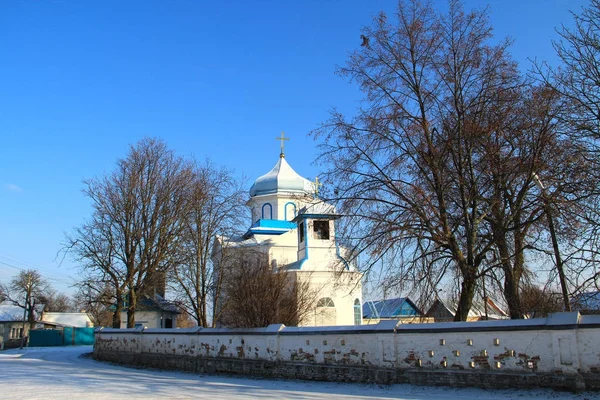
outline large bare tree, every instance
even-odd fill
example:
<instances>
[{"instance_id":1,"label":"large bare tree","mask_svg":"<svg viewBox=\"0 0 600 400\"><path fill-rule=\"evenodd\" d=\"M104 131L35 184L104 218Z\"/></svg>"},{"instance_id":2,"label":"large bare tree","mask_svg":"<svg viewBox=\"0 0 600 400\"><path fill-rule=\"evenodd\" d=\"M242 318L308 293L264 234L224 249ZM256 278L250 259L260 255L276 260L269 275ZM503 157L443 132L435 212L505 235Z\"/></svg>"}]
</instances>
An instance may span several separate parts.
<instances>
[{"instance_id":1,"label":"large bare tree","mask_svg":"<svg viewBox=\"0 0 600 400\"><path fill-rule=\"evenodd\" d=\"M153 139L144 139L130 147L126 158L118 160L115 170L105 176L85 181L84 193L92 200L93 213L91 218L67 238L66 248L72 250L84 270L93 272L95 281L111 285L117 303L112 326L117 326L121 311L126 303L127 327L135 327L135 312L139 295L144 294L154 295L153 290L162 286L166 272L177 262L176 256L188 209L189 191L193 177L192 168L182 159L169 150L164 142ZM124 304L124 295L127 300Z\"/></svg>"},{"instance_id":2,"label":"large bare tree","mask_svg":"<svg viewBox=\"0 0 600 400\"><path fill-rule=\"evenodd\" d=\"M228 237L241 233L236 230L241 226L246 214L242 184L233 176L231 171L217 167L208 161L196 166L189 199L190 205L181 236L180 250L180 262L174 266L170 274L171 285L183 310L193 318L199 326L213 326L216 318L212 313L215 309L214 302L219 296L222 283L215 271L212 258L212 245L218 234Z\"/></svg>"},{"instance_id":3,"label":"large bare tree","mask_svg":"<svg viewBox=\"0 0 600 400\"><path fill-rule=\"evenodd\" d=\"M466 13L458 1L451 1L448 14L440 15L429 4L418 1L400 1L394 21L382 12L363 33L366 39L359 50L354 52L340 74L358 83L365 94L365 100L356 117L349 119L336 112L315 134L322 141L320 158L328 167L327 179L335 185L330 195L350 217L346 237L354 242L357 253L368 252L374 263L390 252L396 252L397 279L414 278L413 282L434 288L447 271L460 275L460 292L456 320L465 320L471 306L481 267L494 244L489 235L483 235L481 225L492 210L481 194L491 190L491 181L481 174L485 161L477 150L489 131L481 128L479 122L493 110L503 107L503 102L513 101L509 95L522 85L515 63L507 56L508 41L492 46L487 10Z\"/></svg>"},{"instance_id":4,"label":"large bare tree","mask_svg":"<svg viewBox=\"0 0 600 400\"><path fill-rule=\"evenodd\" d=\"M558 31L560 39L552 43L560 63L556 66L538 64L534 66L535 76L565 98L564 104L558 117L564 125L564 133L571 141L579 143L579 154L583 160L575 176L568 174L547 184L548 188L546 197L548 208L553 214L562 247L560 251L564 260L562 267L569 283L569 289L573 291L592 289L597 291L600 286L600 271L598 267L600 259L600 190L599 158L600 147L600 1L592 0L583 9L572 13L574 25L571 29L563 25ZM573 189L566 194L559 189L569 184Z\"/></svg>"}]
</instances>

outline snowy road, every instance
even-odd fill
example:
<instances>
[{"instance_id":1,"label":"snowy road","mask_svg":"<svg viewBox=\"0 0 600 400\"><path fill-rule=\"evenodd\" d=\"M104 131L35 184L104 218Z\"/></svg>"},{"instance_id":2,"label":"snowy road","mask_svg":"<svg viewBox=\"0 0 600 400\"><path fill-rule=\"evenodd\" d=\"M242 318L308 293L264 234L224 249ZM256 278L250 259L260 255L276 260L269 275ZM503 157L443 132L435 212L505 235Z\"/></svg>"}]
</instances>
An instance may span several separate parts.
<instances>
[{"instance_id":1,"label":"snowy road","mask_svg":"<svg viewBox=\"0 0 600 400\"><path fill-rule=\"evenodd\" d=\"M542 390L530 391L486 391L478 389L459 389L420 387L409 385L382 386L354 384L264 380L222 376L202 375L121 367L80 357L83 354L91 352L91 347L68 347L64 348L31 348L0 352L0 399L7 399L172 399L256 399L304 399L317 400L350 399L413 399L442 400L454 399L479 400L488 398L501 399L579 399L600 400L600 393L587 393L579 395Z\"/></svg>"}]
</instances>

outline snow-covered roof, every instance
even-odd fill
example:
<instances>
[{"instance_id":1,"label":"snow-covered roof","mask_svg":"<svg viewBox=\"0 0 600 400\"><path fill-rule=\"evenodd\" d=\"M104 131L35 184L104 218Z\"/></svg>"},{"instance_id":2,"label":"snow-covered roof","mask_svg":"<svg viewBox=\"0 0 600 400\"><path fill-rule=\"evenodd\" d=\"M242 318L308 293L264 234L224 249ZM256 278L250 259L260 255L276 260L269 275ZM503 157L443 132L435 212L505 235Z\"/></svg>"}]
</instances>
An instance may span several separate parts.
<instances>
[{"instance_id":1,"label":"snow-covered roof","mask_svg":"<svg viewBox=\"0 0 600 400\"><path fill-rule=\"evenodd\" d=\"M92 321L86 313L77 312L73 313L47 312L42 315L42 322L53 323L60 325L78 327L92 327L93 325Z\"/></svg>"},{"instance_id":2,"label":"snow-covered roof","mask_svg":"<svg viewBox=\"0 0 600 400\"><path fill-rule=\"evenodd\" d=\"M13 305L8 305L0 305L0 321L4 322L15 321L23 321L24 313L24 309L20 307Z\"/></svg>"},{"instance_id":3,"label":"snow-covered roof","mask_svg":"<svg viewBox=\"0 0 600 400\"><path fill-rule=\"evenodd\" d=\"M257 179L251 187L250 192L251 197L262 195L277 193L306 194L310 194L314 193L314 184L301 176L293 170L284 157L280 157L278 161L271 171Z\"/></svg>"},{"instance_id":4,"label":"snow-covered roof","mask_svg":"<svg viewBox=\"0 0 600 400\"><path fill-rule=\"evenodd\" d=\"M333 205L326 203L322 201L317 201L307 205L300 210L298 214L300 215L304 214L319 215L337 215L336 209Z\"/></svg>"}]
</instances>

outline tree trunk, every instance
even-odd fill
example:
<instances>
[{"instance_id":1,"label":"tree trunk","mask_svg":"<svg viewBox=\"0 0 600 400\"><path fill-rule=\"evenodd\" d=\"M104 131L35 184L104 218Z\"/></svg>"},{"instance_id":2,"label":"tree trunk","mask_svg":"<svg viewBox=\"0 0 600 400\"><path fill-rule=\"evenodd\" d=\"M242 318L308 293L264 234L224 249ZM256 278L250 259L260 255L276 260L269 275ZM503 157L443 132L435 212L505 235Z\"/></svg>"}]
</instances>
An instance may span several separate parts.
<instances>
[{"instance_id":1,"label":"tree trunk","mask_svg":"<svg viewBox=\"0 0 600 400\"><path fill-rule=\"evenodd\" d=\"M513 262L511 267L510 261L507 262L508 266L504 269L505 275L505 281L504 285L505 291L505 296L509 310L510 318L513 319L524 319L523 310L520 297L519 288L524 266L523 239L524 234L517 230L514 234L515 253ZM517 217L517 222L521 219Z\"/></svg>"},{"instance_id":2,"label":"tree trunk","mask_svg":"<svg viewBox=\"0 0 600 400\"><path fill-rule=\"evenodd\" d=\"M127 319L127 328L134 328L135 326L135 313L137 305L137 296L135 292L135 289L131 288L130 289L128 295Z\"/></svg>"},{"instance_id":3,"label":"tree trunk","mask_svg":"<svg viewBox=\"0 0 600 400\"><path fill-rule=\"evenodd\" d=\"M476 284L475 286L476 281L473 276L467 276L463 275L463 281L461 285L461 291L458 305L454 319L454 321L467 321L468 314L472 306L472 302L475 292Z\"/></svg>"},{"instance_id":4,"label":"tree trunk","mask_svg":"<svg viewBox=\"0 0 600 400\"><path fill-rule=\"evenodd\" d=\"M112 327L117 329L121 328L121 315L123 308L123 300L122 293L119 289L116 292L116 299L117 297L115 311L113 312L112 319Z\"/></svg>"},{"instance_id":5,"label":"tree trunk","mask_svg":"<svg viewBox=\"0 0 600 400\"><path fill-rule=\"evenodd\" d=\"M504 284L505 298L507 302L509 313L511 319L523 319L523 314L521 310L521 303L519 293L519 281L512 273L512 271L505 270L505 279Z\"/></svg>"}]
</instances>

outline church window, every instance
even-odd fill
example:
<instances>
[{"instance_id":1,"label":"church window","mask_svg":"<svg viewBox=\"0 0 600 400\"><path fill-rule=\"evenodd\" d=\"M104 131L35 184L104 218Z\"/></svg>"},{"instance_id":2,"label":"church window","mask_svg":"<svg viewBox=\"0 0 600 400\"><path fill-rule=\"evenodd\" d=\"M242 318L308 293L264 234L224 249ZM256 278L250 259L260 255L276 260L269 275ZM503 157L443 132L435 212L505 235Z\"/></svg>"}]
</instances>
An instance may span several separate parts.
<instances>
[{"instance_id":1,"label":"church window","mask_svg":"<svg viewBox=\"0 0 600 400\"><path fill-rule=\"evenodd\" d=\"M326 221L314 221L313 229L314 231L314 238L316 239L327 240L329 239L329 221L325 220Z\"/></svg>"},{"instance_id":2,"label":"church window","mask_svg":"<svg viewBox=\"0 0 600 400\"><path fill-rule=\"evenodd\" d=\"M299 227L299 241L302 242L304 241L304 222L300 222Z\"/></svg>"},{"instance_id":3,"label":"church window","mask_svg":"<svg viewBox=\"0 0 600 400\"><path fill-rule=\"evenodd\" d=\"M359 299L355 299L354 304L354 325L361 325L362 316L361 309L360 301Z\"/></svg>"},{"instance_id":4,"label":"church window","mask_svg":"<svg viewBox=\"0 0 600 400\"><path fill-rule=\"evenodd\" d=\"M262 207L262 218L265 219L273 219L272 216L272 207L270 203L265 203Z\"/></svg>"},{"instance_id":5,"label":"church window","mask_svg":"<svg viewBox=\"0 0 600 400\"><path fill-rule=\"evenodd\" d=\"M317 307L335 307L334 303L332 299L328 297L326 297L320 299L317 304Z\"/></svg>"},{"instance_id":6,"label":"church window","mask_svg":"<svg viewBox=\"0 0 600 400\"><path fill-rule=\"evenodd\" d=\"M288 221L289 221L293 220L296 216L296 206L293 202L289 202L285 204L284 211L284 219Z\"/></svg>"}]
</instances>

